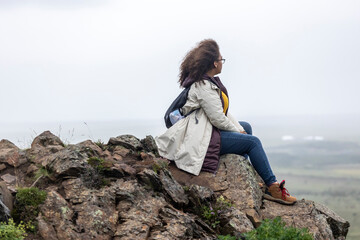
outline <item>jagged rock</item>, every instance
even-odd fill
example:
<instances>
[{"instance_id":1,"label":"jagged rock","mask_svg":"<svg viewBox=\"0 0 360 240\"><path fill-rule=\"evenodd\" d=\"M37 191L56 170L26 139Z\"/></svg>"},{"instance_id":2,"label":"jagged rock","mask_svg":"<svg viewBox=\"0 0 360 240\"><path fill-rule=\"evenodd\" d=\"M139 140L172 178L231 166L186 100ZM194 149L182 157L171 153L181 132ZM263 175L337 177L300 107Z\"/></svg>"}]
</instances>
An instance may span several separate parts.
<instances>
[{"instance_id":1,"label":"jagged rock","mask_svg":"<svg viewBox=\"0 0 360 240\"><path fill-rule=\"evenodd\" d=\"M31 149L27 152L27 156L30 161L35 163L38 164L43 164L44 167L44 165L42 162L46 160L49 156L59 151L64 149L64 145L62 141L58 137L54 135L49 131L45 131L34 139L31 145Z\"/></svg>"},{"instance_id":2,"label":"jagged rock","mask_svg":"<svg viewBox=\"0 0 360 240\"><path fill-rule=\"evenodd\" d=\"M13 207L13 198L5 183L6 182L0 182L0 222L6 222L10 217L11 219L10 212Z\"/></svg>"},{"instance_id":3,"label":"jagged rock","mask_svg":"<svg viewBox=\"0 0 360 240\"><path fill-rule=\"evenodd\" d=\"M78 147L74 145L55 153L55 154L49 156L47 160L43 162L43 166L45 166L51 170L54 177L63 176L75 176L75 177L79 176L81 172L84 172L88 164L87 162L88 158L86 154L82 153Z\"/></svg>"},{"instance_id":4,"label":"jagged rock","mask_svg":"<svg viewBox=\"0 0 360 240\"><path fill-rule=\"evenodd\" d=\"M151 152L154 153L157 157L158 155L158 149L154 139L152 136L149 135L147 136L143 139L141 141L142 145L145 151L146 150L147 152Z\"/></svg>"},{"instance_id":5,"label":"jagged rock","mask_svg":"<svg viewBox=\"0 0 360 240\"><path fill-rule=\"evenodd\" d=\"M41 236L45 239L57 239L61 240L74 239L82 239L73 227L72 220L73 222L74 213L70 206L62 196L54 190L50 190L47 194L47 198L44 203L40 208L41 213L37 219L42 224L39 227L39 232ZM51 236L55 233L53 232L57 232L55 236Z\"/></svg>"},{"instance_id":6,"label":"jagged rock","mask_svg":"<svg viewBox=\"0 0 360 240\"><path fill-rule=\"evenodd\" d=\"M9 191L5 182L0 182L0 200L7 206L10 211L13 209L13 197L10 191Z\"/></svg>"},{"instance_id":7,"label":"jagged rock","mask_svg":"<svg viewBox=\"0 0 360 240\"><path fill-rule=\"evenodd\" d=\"M103 155L103 150L97 145L90 140L87 140L82 142L78 144L76 144L80 147L80 151L86 153L88 157L102 157Z\"/></svg>"},{"instance_id":8,"label":"jagged rock","mask_svg":"<svg viewBox=\"0 0 360 240\"><path fill-rule=\"evenodd\" d=\"M264 204L263 209L260 210L260 214L265 218L273 219L277 216L281 216L282 220L284 220L287 225L293 226L297 228L302 228L306 227L314 235L314 239L319 240L324 240L333 239L341 237L345 237L348 231L349 223L345 221L341 218L325 207L319 204L316 204L312 201L306 200L302 200L298 201L295 205L291 206L286 206L275 203L270 201L264 200ZM330 221L334 221L333 225Z\"/></svg>"},{"instance_id":9,"label":"jagged rock","mask_svg":"<svg viewBox=\"0 0 360 240\"><path fill-rule=\"evenodd\" d=\"M233 235L237 235L250 231L254 229L253 225L249 219L247 218L246 214L237 209L233 208L229 208L229 209L220 215L220 224L222 225L221 232L224 236L229 234Z\"/></svg>"},{"instance_id":10,"label":"jagged rock","mask_svg":"<svg viewBox=\"0 0 360 240\"><path fill-rule=\"evenodd\" d=\"M247 159L241 156L232 154L224 155L220 158L220 165L217 174L215 175L211 173L201 172L199 176L194 176L187 173L176 168L173 164L170 169L175 179L180 183L184 185L189 185L193 184L207 187L216 192L220 193L232 202L235 206L241 210L244 209L260 209L263 192L260 187L259 183L263 183Z\"/></svg>"},{"instance_id":11,"label":"jagged rock","mask_svg":"<svg viewBox=\"0 0 360 240\"><path fill-rule=\"evenodd\" d=\"M160 172L160 180L162 184L162 186L164 190L176 204L181 205L187 205L189 201L187 196L184 191L182 187L178 182L174 180L170 172L166 169L162 169Z\"/></svg>"},{"instance_id":12,"label":"jagged rock","mask_svg":"<svg viewBox=\"0 0 360 240\"><path fill-rule=\"evenodd\" d=\"M40 168L38 167L34 164L30 164L30 165L27 169L26 174L30 174L35 172Z\"/></svg>"},{"instance_id":13,"label":"jagged rock","mask_svg":"<svg viewBox=\"0 0 360 240\"><path fill-rule=\"evenodd\" d=\"M115 138L110 138L109 142L107 143L110 145L119 145L132 150L140 150L142 149L142 145L139 139L132 135L122 135Z\"/></svg>"},{"instance_id":14,"label":"jagged rock","mask_svg":"<svg viewBox=\"0 0 360 240\"><path fill-rule=\"evenodd\" d=\"M335 238L345 237L347 235L349 227L350 227L349 222L345 220L330 209L323 205L319 203L315 203L315 209L319 212L325 215L326 221L326 222L330 224L330 227Z\"/></svg>"},{"instance_id":15,"label":"jagged rock","mask_svg":"<svg viewBox=\"0 0 360 240\"><path fill-rule=\"evenodd\" d=\"M188 191L189 200L191 203L193 210L194 208L196 212L197 211L204 205L208 205L208 203L215 200L215 196L213 191L209 188L201 186L195 185L191 185Z\"/></svg>"},{"instance_id":16,"label":"jagged rock","mask_svg":"<svg viewBox=\"0 0 360 240\"><path fill-rule=\"evenodd\" d=\"M9 174L5 174L1 176L1 180L2 178L6 183L10 184L14 184L16 181L16 177L13 175Z\"/></svg>"},{"instance_id":17,"label":"jagged rock","mask_svg":"<svg viewBox=\"0 0 360 240\"><path fill-rule=\"evenodd\" d=\"M252 223L256 228L260 226L263 219L261 217L258 212L254 209L247 209L244 211L247 217Z\"/></svg>"},{"instance_id":18,"label":"jagged rock","mask_svg":"<svg viewBox=\"0 0 360 240\"><path fill-rule=\"evenodd\" d=\"M0 163L5 163L9 165L14 167L18 167L23 164L27 161L24 153L15 145L11 142L7 140L4 139L0 141ZM6 165L2 164L2 169L5 169Z\"/></svg>"},{"instance_id":19,"label":"jagged rock","mask_svg":"<svg viewBox=\"0 0 360 240\"><path fill-rule=\"evenodd\" d=\"M109 177L113 177L120 178L126 176L136 175L136 170L132 167L124 163L115 163L114 165L108 168L104 171L105 176Z\"/></svg>"},{"instance_id":20,"label":"jagged rock","mask_svg":"<svg viewBox=\"0 0 360 240\"><path fill-rule=\"evenodd\" d=\"M148 169L144 169L143 171L139 172L137 176L140 182L154 190L161 191L162 189L162 183L160 180L159 175L152 170Z\"/></svg>"},{"instance_id":21,"label":"jagged rock","mask_svg":"<svg viewBox=\"0 0 360 240\"><path fill-rule=\"evenodd\" d=\"M118 155L122 157L123 158L127 156L130 152L130 150L122 146L115 146L114 151L113 149L113 154L116 155Z\"/></svg>"},{"instance_id":22,"label":"jagged rock","mask_svg":"<svg viewBox=\"0 0 360 240\"><path fill-rule=\"evenodd\" d=\"M0 164L0 172L5 169L6 169L6 165L4 164Z\"/></svg>"},{"instance_id":23,"label":"jagged rock","mask_svg":"<svg viewBox=\"0 0 360 240\"><path fill-rule=\"evenodd\" d=\"M9 208L0 200L0 222L7 222L11 217Z\"/></svg>"},{"instance_id":24,"label":"jagged rock","mask_svg":"<svg viewBox=\"0 0 360 240\"><path fill-rule=\"evenodd\" d=\"M31 145L32 150L34 148L54 147L59 146L64 147L64 145L60 138L56 136L49 131L45 131L42 133L34 139Z\"/></svg>"},{"instance_id":25,"label":"jagged rock","mask_svg":"<svg viewBox=\"0 0 360 240\"><path fill-rule=\"evenodd\" d=\"M158 230L152 232L148 239L211 239L209 235L196 223L196 217L184 213L178 210L168 206L164 206L166 207L161 208L159 212L159 217L164 224L158 227Z\"/></svg>"}]
</instances>

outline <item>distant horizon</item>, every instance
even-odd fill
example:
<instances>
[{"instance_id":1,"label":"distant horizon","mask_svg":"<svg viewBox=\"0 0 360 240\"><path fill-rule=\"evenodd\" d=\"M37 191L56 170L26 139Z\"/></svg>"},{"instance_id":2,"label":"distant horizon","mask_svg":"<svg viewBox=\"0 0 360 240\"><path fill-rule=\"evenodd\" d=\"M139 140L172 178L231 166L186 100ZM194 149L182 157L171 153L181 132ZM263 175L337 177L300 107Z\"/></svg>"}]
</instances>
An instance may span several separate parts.
<instances>
[{"instance_id":1,"label":"distant horizon","mask_svg":"<svg viewBox=\"0 0 360 240\"><path fill-rule=\"evenodd\" d=\"M166 131L166 127L162 118L155 119L135 119L107 120L93 121L95 120L81 121L48 121L44 122L34 121L28 121L4 123L0 123L0 139L7 139L22 147L29 146L32 139L44 131L49 130L55 135L61 136L63 140L72 143L90 139L90 140L95 141L99 140L106 141L111 137L115 137L119 135L130 134L142 139L147 135L156 136ZM360 127L358 123L360 120L360 116L350 115L342 116L326 115L311 117L308 115L298 116L249 116L244 119L238 119L247 121L252 124L254 135L258 136L263 142L265 147L280 145L293 142L295 143L307 139L321 139L324 141L334 140L339 141L348 141L355 142L360 144ZM285 141L290 138L295 141Z\"/></svg>"}]
</instances>

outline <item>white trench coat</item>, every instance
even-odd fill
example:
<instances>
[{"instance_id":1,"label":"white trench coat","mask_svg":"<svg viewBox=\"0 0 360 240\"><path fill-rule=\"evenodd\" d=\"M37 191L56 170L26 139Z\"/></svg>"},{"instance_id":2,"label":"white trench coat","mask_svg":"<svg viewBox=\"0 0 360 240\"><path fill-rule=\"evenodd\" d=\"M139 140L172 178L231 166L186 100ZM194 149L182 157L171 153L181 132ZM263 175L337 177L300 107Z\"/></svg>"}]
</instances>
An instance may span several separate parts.
<instances>
[{"instance_id":1,"label":"white trench coat","mask_svg":"<svg viewBox=\"0 0 360 240\"><path fill-rule=\"evenodd\" d=\"M212 134L213 125L221 130L239 132L244 130L242 126L228 112L226 116L223 112L222 102L220 97L221 91L217 86L208 80L201 82L197 82L191 85L186 103L181 110L185 114L197 109L188 116L180 120L166 131L165 133L155 138L155 140L159 150L159 154L163 157L175 161L177 167L192 174L197 175L200 173Z\"/></svg>"}]
</instances>

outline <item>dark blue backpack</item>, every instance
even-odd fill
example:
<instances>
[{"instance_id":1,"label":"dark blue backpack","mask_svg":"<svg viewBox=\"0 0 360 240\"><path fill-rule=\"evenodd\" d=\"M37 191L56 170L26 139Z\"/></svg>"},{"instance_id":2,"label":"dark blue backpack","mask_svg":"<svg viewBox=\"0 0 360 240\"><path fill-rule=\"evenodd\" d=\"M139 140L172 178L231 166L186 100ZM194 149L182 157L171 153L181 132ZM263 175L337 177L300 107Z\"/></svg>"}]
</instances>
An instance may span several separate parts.
<instances>
[{"instance_id":1,"label":"dark blue backpack","mask_svg":"<svg viewBox=\"0 0 360 240\"><path fill-rule=\"evenodd\" d=\"M192 110L192 111L185 115L182 115L181 110L180 110L185 104L187 100L189 90L190 90L191 85L190 85L182 91L179 95L172 103L166 112L164 118L165 124L167 128L169 128L175 124L174 120L172 124L171 118L171 114L175 112L175 111L179 111L179 112L181 115L179 119L183 118L189 115L194 111L198 109L196 109ZM216 85L217 85L214 81L210 81L213 83Z\"/></svg>"},{"instance_id":2,"label":"dark blue backpack","mask_svg":"<svg viewBox=\"0 0 360 240\"><path fill-rule=\"evenodd\" d=\"M170 114L177 110L181 111L180 110L185 104L187 100L188 94L189 91L191 86L185 88L179 95L172 103L166 112L164 118L166 127L169 128L172 126L173 126L173 124L170 119ZM191 113L187 114L188 115ZM182 116L185 117L187 116Z\"/></svg>"}]
</instances>

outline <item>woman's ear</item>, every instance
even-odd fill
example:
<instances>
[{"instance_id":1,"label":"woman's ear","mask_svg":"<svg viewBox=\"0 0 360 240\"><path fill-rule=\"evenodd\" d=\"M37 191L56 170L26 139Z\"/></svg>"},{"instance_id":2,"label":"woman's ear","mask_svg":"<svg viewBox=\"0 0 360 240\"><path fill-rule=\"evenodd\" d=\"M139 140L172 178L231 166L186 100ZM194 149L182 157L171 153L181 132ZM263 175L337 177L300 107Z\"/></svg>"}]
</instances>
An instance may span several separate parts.
<instances>
[{"instance_id":1,"label":"woman's ear","mask_svg":"<svg viewBox=\"0 0 360 240\"><path fill-rule=\"evenodd\" d=\"M214 67L217 68L218 65L215 61L214 63Z\"/></svg>"}]
</instances>

